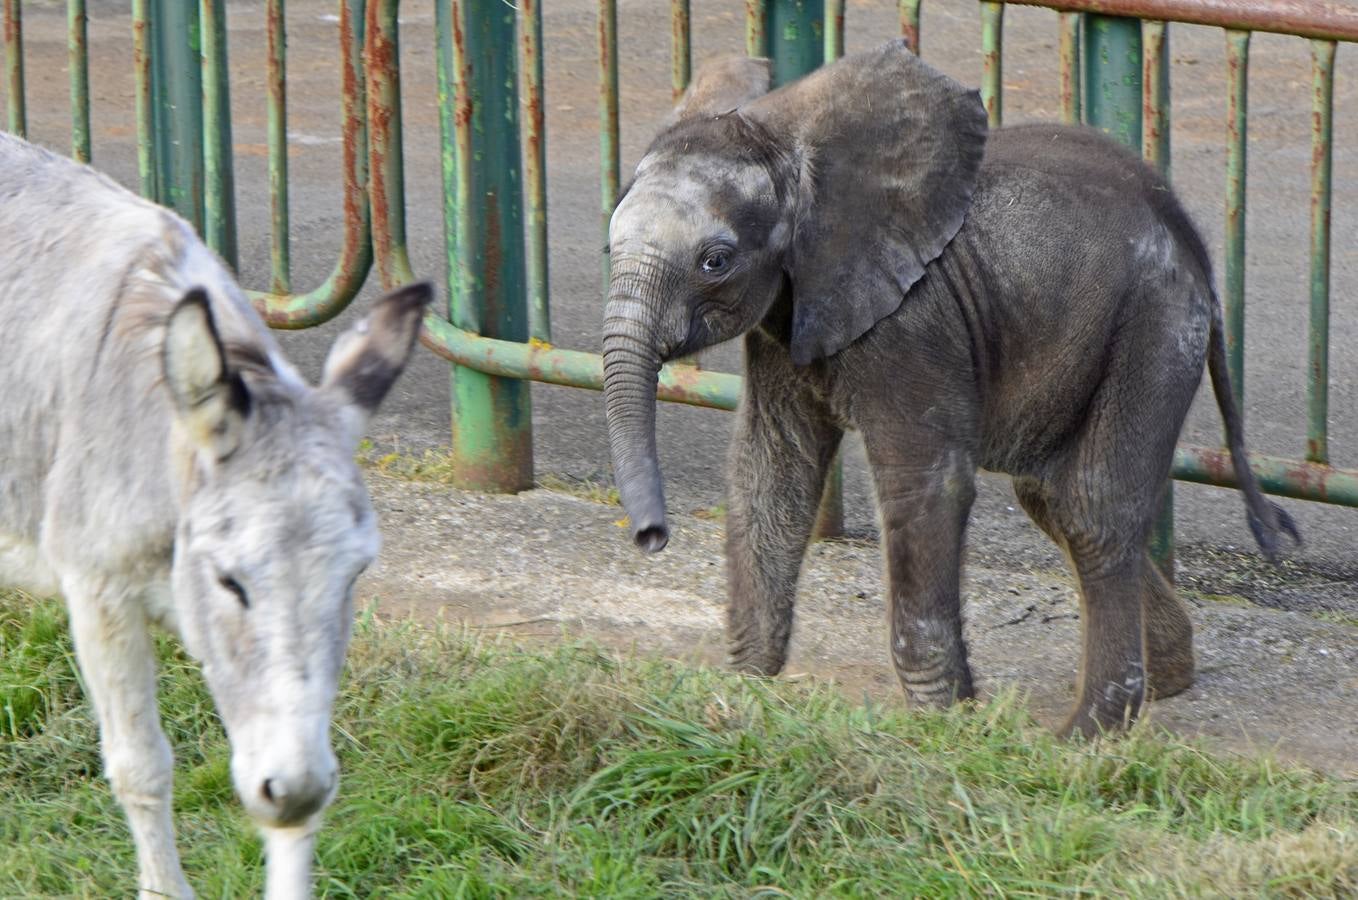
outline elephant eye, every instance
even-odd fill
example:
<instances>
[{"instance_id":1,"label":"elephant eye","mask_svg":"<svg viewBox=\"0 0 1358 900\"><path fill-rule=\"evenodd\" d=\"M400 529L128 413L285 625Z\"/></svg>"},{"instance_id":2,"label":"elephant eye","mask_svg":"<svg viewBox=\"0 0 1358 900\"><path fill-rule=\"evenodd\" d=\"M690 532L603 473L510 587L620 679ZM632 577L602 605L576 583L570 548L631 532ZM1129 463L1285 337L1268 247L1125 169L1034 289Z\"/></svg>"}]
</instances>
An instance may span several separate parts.
<instances>
[{"instance_id":1,"label":"elephant eye","mask_svg":"<svg viewBox=\"0 0 1358 900\"><path fill-rule=\"evenodd\" d=\"M708 252L704 257L701 264L702 271L707 274L714 275L724 272L729 265L730 257L729 251L722 249L717 249Z\"/></svg>"}]
</instances>

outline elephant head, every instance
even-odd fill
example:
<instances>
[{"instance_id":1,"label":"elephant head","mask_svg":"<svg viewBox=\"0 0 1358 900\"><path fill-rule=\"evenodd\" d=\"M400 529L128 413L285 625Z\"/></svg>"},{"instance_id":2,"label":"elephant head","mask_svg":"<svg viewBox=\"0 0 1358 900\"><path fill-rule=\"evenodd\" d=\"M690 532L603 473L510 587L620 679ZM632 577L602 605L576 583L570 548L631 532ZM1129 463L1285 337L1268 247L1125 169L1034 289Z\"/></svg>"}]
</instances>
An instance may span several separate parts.
<instances>
[{"instance_id":1,"label":"elephant head","mask_svg":"<svg viewBox=\"0 0 1358 900\"><path fill-rule=\"evenodd\" d=\"M654 432L657 375L663 362L739 336L757 326L781 296L791 297L790 354L800 366L841 351L898 308L908 291L959 230L969 207L985 145L987 119L978 95L919 61L899 40L843 59L770 93L768 61L727 57L705 65L637 168L610 221L611 278L603 334L606 406L615 476L636 544L649 553L662 549L669 538Z\"/></svg>"}]
</instances>

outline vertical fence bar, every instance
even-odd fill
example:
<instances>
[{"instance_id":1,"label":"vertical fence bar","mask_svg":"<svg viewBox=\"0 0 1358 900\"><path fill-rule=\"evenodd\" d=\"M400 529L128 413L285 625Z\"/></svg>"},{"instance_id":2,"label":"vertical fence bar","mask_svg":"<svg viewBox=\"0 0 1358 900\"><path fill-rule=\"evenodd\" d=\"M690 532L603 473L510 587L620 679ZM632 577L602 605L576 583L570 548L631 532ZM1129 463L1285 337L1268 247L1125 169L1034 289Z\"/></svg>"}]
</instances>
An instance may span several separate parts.
<instances>
[{"instance_id":1,"label":"vertical fence bar","mask_svg":"<svg viewBox=\"0 0 1358 900\"><path fill-rule=\"evenodd\" d=\"M775 86L789 83L824 63L825 0L767 0L764 4L766 16L764 31L766 46L765 54L771 59L772 81Z\"/></svg>"},{"instance_id":2,"label":"vertical fence bar","mask_svg":"<svg viewBox=\"0 0 1358 900\"><path fill-rule=\"evenodd\" d=\"M1143 21L1141 27L1142 51L1142 156L1162 173L1167 181L1170 177L1170 97L1168 35L1166 23L1159 21ZM1174 534L1174 484L1172 478L1166 483L1158 517L1153 526L1149 541L1150 554L1170 582L1174 581L1175 559Z\"/></svg>"},{"instance_id":3,"label":"vertical fence bar","mask_svg":"<svg viewBox=\"0 0 1358 900\"><path fill-rule=\"evenodd\" d=\"M1225 327L1229 372L1236 401L1243 417L1244 373L1246 197L1247 172L1248 66L1251 31L1227 30L1229 81L1227 123L1228 129L1226 206Z\"/></svg>"},{"instance_id":4,"label":"vertical fence bar","mask_svg":"<svg viewBox=\"0 0 1358 900\"><path fill-rule=\"evenodd\" d=\"M920 24L921 0L899 0L899 10L901 33L905 39L908 47L916 56L920 54L921 41Z\"/></svg>"},{"instance_id":5,"label":"vertical fence bar","mask_svg":"<svg viewBox=\"0 0 1358 900\"><path fill-rule=\"evenodd\" d=\"M1170 175L1170 115L1168 67L1168 31L1165 21L1142 21L1143 58L1142 63L1142 155L1168 179Z\"/></svg>"},{"instance_id":6,"label":"vertical fence bar","mask_svg":"<svg viewBox=\"0 0 1358 900\"><path fill-rule=\"evenodd\" d=\"M1002 92L1003 15L1005 3L987 1L981 3L982 31L982 42L984 66L981 94L988 116L990 128L998 128L1002 123Z\"/></svg>"},{"instance_id":7,"label":"vertical fence bar","mask_svg":"<svg viewBox=\"0 0 1358 900\"><path fill-rule=\"evenodd\" d=\"M1076 12L1060 12L1059 17L1060 36L1061 98L1062 120L1069 125L1081 122L1081 67L1080 44L1081 14Z\"/></svg>"},{"instance_id":8,"label":"vertical fence bar","mask_svg":"<svg viewBox=\"0 0 1358 900\"><path fill-rule=\"evenodd\" d=\"M1329 462L1327 427L1328 412L1329 292L1331 229L1331 195L1334 69L1336 42L1315 40L1311 42L1313 76L1312 125L1309 363L1307 384L1308 422L1307 461L1325 464Z\"/></svg>"},{"instance_id":9,"label":"vertical fence bar","mask_svg":"<svg viewBox=\"0 0 1358 900\"><path fill-rule=\"evenodd\" d=\"M526 286L529 308L529 331L532 338L543 342L551 340L547 232L546 156L543 44L543 18L541 0L520 0L520 33L524 107L524 153L525 195L529 227L526 266Z\"/></svg>"},{"instance_id":10,"label":"vertical fence bar","mask_svg":"<svg viewBox=\"0 0 1358 900\"><path fill-rule=\"evenodd\" d=\"M691 10L689 0L671 0L670 6L671 24L671 52L672 102L677 104L691 81ZM678 365L701 367L700 352L675 359L673 362Z\"/></svg>"},{"instance_id":11,"label":"vertical fence bar","mask_svg":"<svg viewBox=\"0 0 1358 900\"><path fill-rule=\"evenodd\" d=\"M1146 73L1153 68L1158 80L1164 71L1163 52L1156 59L1154 50L1145 56L1151 61L1142 60L1142 23L1134 19L1087 14L1083 16L1083 54L1078 49L1079 34L1068 34L1072 21L1080 22L1080 17L1073 15L1062 21L1063 44L1072 43L1071 54L1082 61L1083 113L1086 122L1103 130L1134 151L1146 151L1143 141L1143 116L1150 102L1154 115L1160 115L1162 97L1156 88L1142 91ZM1167 477L1159 516L1150 535L1149 551L1166 578L1174 581L1173 501L1172 481ZM1063 103L1064 111L1068 116L1074 105ZM1162 149L1157 141L1154 152Z\"/></svg>"},{"instance_id":12,"label":"vertical fence bar","mask_svg":"<svg viewBox=\"0 0 1358 900\"><path fill-rule=\"evenodd\" d=\"M226 0L201 0L204 143L203 141L205 241L234 271L238 266L238 259L230 103L229 69L227 55Z\"/></svg>"},{"instance_id":13,"label":"vertical fence bar","mask_svg":"<svg viewBox=\"0 0 1358 900\"><path fill-rule=\"evenodd\" d=\"M617 52L617 0L599 0L597 29L598 33L598 60L600 83L599 91L601 191L601 224L603 239L607 245L609 222L619 193L620 181L618 61ZM611 269L608 254L603 255L603 284L606 291Z\"/></svg>"},{"instance_id":14,"label":"vertical fence bar","mask_svg":"<svg viewBox=\"0 0 1358 900\"><path fill-rule=\"evenodd\" d=\"M768 42L767 37L768 19L767 0L746 0L746 52L749 57L762 57L768 54Z\"/></svg>"},{"instance_id":15,"label":"vertical fence bar","mask_svg":"<svg viewBox=\"0 0 1358 900\"><path fill-rule=\"evenodd\" d=\"M342 313L361 289L372 267L374 238L379 218L368 197L394 194L398 201L394 210L389 206L382 208L383 228L389 220L403 216L403 188L386 191L381 171L370 178L365 59L365 12L369 0L340 0L338 20L341 97L341 128L343 233L340 256L323 284L301 295L252 294L252 299L271 328L300 329L319 325Z\"/></svg>"},{"instance_id":16,"label":"vertical fence bar","mask_svg":"<svg viewBox=\"0 0 1358 900\"><path fill-rule=\"evenodd\" d=\"M452 14L454 117L458 196L458 290L452 294L452 324L503 340L525 342L530 338L524 279L523 224L515 9L497 0L454 0ZM511 493L531 487L534 481L530 382L491 376L463 367L453 367L452 453L456 482L463 488Z\"/></svg>"},{"instance_id":17,"label":"vertical fence bar","mask_svg":"<svg viewBox=\"0 0 1358 900\"><path fill-rule=\"evenodd\" d=\"M7 130L21 137L26 137L26 105L21 0L4 0L4 39L5 43L8 93L7 100Z\"/></svg>"},{"instance_id":18,"label":"vertical fence bar","mask_svg":"<svg viewBox=\"0 0 1358 900\"><path fill-rule=\"evenodd\" d=\"M445 273L447 284L447 313L451 322L456 310L464 308L466 303L459 299L462 292L459 267L460 253L458 233L464 190L459 175L470 172L457 166L460 152L470 152L459 147L458 140L465 133L457 128L456 117L470 114L470 100L462 93L457 93L456 86L465 83L467 76L455 73L457 62L454 52L452 0L435 0L437 94L440 129L440 159L444 195L442 204L445 248ZM471 330L480 331L480 320L476 317ZM368 0L353 0L362 4Z\"/></svg>"},{"instance_id":19,"label":"vertical fence bar","mask_svg":"<svg viewBox=\"0 0 1358 900\"><path fill-rule=\"evenodd\" d=\"M285 0L268 0L266 7L267 32L266 37L266 79L268 99L267 122L267 144L269 176L271 225L270 259L271 265L271 291L277 294L291 293L290 250L290 213L287 132L286 42L286 19Z\"/></svg>"},{"instance_id":20,"label":"vertical fence bar","mask_svg":"<svg viewBox=\"0 0 1358 900\"><path fill-rule=\"evenodd\" d=\"M156 160L160 169L159 184L162 194L157 200L173 208L201 234L204 229L204 200L201 35L198 4L181 0L153 0L153 32L155 39L153 57L158 143Z\"/></svg>"},{"instance_id":21,"label":"vertical fence bar","mask_svg":"<svg viewBox=\"0 0 1358 900\"><path fill-rule=\"evenodd\" d=\"M797 0L750 0L747 4L747 37L762 36L764 44L747 47L751 55L763 55L770 58L774 87L797 79L829 60L827 54L835 45L828 33L836 27L826 21L844 7L831 0ZM829 472L814 531L817 538L835 537L843 534L842 461L838 454Z\"/></svg>"},{"instance_id":22,"label":"vertical fence bar","mask_svg":"<svg viewBox=\"0 0 1358 900\"><path fill-rule=\"evenodd\" d=\"M70 76L71 112L72 116L72 157L78 161L88 163L91 159L90 113L88 67L87 15L85 0L68 0L67 8L68 22L68 64Z\"/></svg>"},{"instance_id":23,"label":"vertical fence bar","mask_svg":"<svg viewBox=\"0 0 1358 900\"><path fill-rule=\"evenodd\" d=\"M844 38L845 0L826 0L824 37L825 41L823 55L826 62L834 61L842 57L845 49Z\"/></svg>"},{"instance_id":24,"label":"vertical fence bar","mask_svg":"<svg viewBox=\"0 0 1358 900\"><path fill-rule=\"evenodd\" d=\"M135 106L137 137L138 169L141 194L149 199L159 195L156 180L157 167L155 157L153 87L152 64L152 30L149 7L150 0L133 0L132 10L133 20L133 50L135 85Z\"/></svg>"},{"instance_id":25,"label":"vertical fence bar","mask_svg":"<svg viewBox=\"0 0 1358 900\"><path fill-rule=\"evenodd\" d=\"M1101 129L1135 151L1141 150L1142 75L1140 22L1135 19L1084 14L1083 56L1084 68L1084 114L1086 122Z\"/></svg>"},{"instance_id":26,"label":"vertical fence bar","mask_svg":"<svg viewBox=\"0 0 1358 900\"><path fill-rule=\"evenodd\" d=\"M670 6L671 24L671 51L672 101L677 103L690 82L691 76L691 19L690 0L671 0Z\"/></svg>"},{"instance_id":27,"label":"vertical fence bar","mask_svg":"<svg viewBox=\"0 0 1358 900\"><path fill-rule=\"evenodd\" d=\"M403 119L401 101L398 11L400 0L368 0L363 62L367 80L369 180L370 201L373 207L373 227L372 240L375 260L381 282L387 288L414 280L409 260L404 205Z\"/></svg>"}]
</instances>

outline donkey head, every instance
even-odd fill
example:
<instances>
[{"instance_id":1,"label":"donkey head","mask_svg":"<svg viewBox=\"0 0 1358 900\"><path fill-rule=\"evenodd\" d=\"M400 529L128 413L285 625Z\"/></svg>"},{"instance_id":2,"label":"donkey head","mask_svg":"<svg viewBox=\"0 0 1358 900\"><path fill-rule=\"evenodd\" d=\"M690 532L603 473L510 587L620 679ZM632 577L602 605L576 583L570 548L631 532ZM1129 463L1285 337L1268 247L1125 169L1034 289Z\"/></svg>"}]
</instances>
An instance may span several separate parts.
<instances>
[{"instance_id":1,"label":"donkey head","mask_svg":"<svg viewBox=\"0 0 1358 900\"><path fill-rule=\"evenodd\" d=\"M173 402L175 458L181 461L181 514L175 542L172 578L176 618L186 647L200 662L232 744L232 780L250 816L268 829L305 829L336 793L338 766L328 740L330 713L350 633L355 580L376 554L379 542L375 516L353 455L365 424L402 370L412 350L431 288L423 283L402 288L379 301L369 316L341 336L332 347L319 388L309 386L263 341L225 341L205 289L189 290L169 316L163 346L163 374Z\"/></svg>"}]
</instances>

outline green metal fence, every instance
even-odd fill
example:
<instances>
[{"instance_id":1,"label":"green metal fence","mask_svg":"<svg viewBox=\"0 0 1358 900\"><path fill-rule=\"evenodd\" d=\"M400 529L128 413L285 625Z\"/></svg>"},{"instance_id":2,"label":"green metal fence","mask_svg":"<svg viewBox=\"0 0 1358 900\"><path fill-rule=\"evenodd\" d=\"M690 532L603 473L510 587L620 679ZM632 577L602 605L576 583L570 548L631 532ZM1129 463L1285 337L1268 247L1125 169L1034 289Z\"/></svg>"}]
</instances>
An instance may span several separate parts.
<instances>
[{"instance_id":1,"label":"green metal fence","mask_svg":"<svg viewBox=\"0 0 1358 900\"><path fill-rule=\"evenodd\" d=\"M427 318L422 342L453 365L453 454L458 477L467 487L513 491L532 484L532 443L529 380L601 390L603 369L598 355L551 346L548 286L542 0L435 0L448 307ZM1054 10L1060 48L1059 80L1063 118L1103 127L1169 174L1169 22L1220 27L1227 37L1229 74L1224 292L1231 376L1238 395L1243 395L1247 86L1250 34L1260 30L1296 35L1312 43L1313 91L1308 427L1303 458L1252 457L1265 489L1277 495L1358 506L1358 472L1329 465L1328 406L1330 195L1335 44L1358 41L1358 10L1286 0L1010 0ZM269 290L251 294L272 327L308 328L341 313L365 281L375 260L380 282L389 287L414 278L406 246L396 0L339 0L345 234L340 256L325 283L300 293L291 285L288 221L285 0L267 0L268 152L273 226ZM140 170L142 192L187 216L225 261L237 262L224 0L132 0ZM745 0L747 52L772 58L776 82L788 81L843 52L845 0ZM619 188L617 0L598 0L601 223L604 230ZM739 377L674 363L661 371L661 400L733 410L739 394ZM85 1L68 0L73 156L91 157ZM1004 3L980 0L984 102L994 127L1003 120ZM26 121L20 0L3 0L9 131L24 134ZM1234 487L1228 453L1218 448L1179 447L1173 473L1180 480ZM670 0L674 97L686 87L691 71L689 0ZM899 0L900 33L920 53L922 0ZM1172 507L1169 503L1157 542L1165 559L1172 553Z\"/></svg>"}]
</instances>

